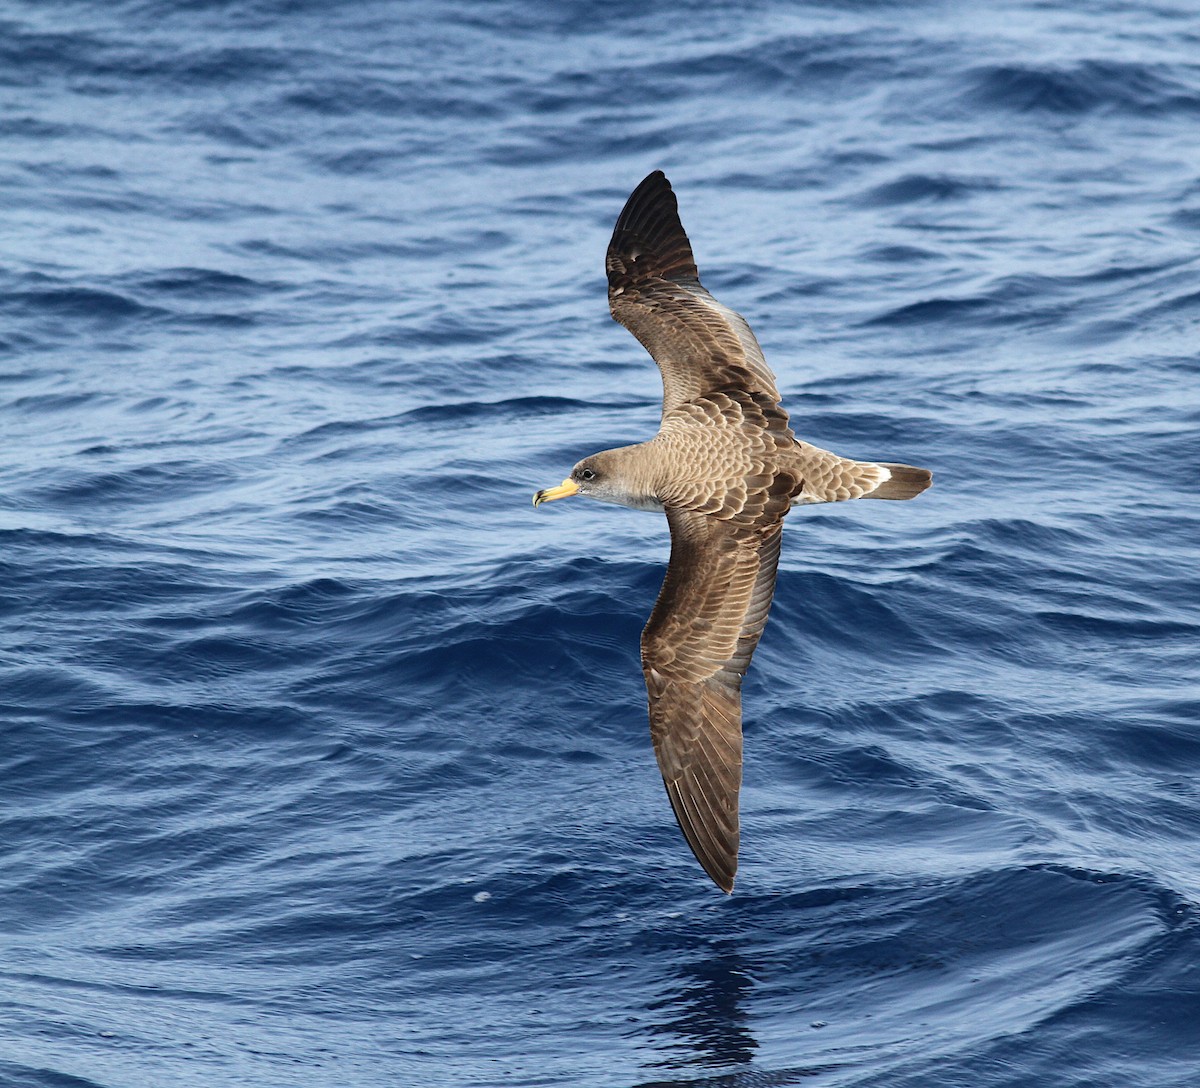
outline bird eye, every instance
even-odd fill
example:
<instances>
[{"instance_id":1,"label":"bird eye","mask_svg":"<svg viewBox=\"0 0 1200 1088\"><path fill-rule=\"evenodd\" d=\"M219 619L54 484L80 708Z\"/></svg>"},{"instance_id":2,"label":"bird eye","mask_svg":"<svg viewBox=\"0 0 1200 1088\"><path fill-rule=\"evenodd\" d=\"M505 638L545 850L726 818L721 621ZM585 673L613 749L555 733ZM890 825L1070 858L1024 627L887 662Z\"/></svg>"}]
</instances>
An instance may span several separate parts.
<instances>
[{"instance_id":1,"label":"bird eye","mask_svg":"<svg viewBox=\"0 0 1200 1088\"><path fill-rule=\"evenodd\" d=\"M595 479L596 473L590 469L583 469L579 474L581 479L585 481L591 481Z\"/></svg>"}]
</instances>

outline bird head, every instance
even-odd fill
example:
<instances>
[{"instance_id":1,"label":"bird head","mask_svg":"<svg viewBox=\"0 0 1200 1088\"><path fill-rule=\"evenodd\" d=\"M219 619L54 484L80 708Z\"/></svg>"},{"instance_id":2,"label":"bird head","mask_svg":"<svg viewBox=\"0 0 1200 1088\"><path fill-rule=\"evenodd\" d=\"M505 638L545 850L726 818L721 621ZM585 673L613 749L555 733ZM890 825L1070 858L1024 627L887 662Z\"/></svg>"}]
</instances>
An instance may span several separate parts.
<instances>
[{"instance_id":1,"label":"bird head","mask_svg":"<svg viewBox=\"0 0 1200 1088\"><path fill-rule=\"evenodd\" d=\"M598 455L581 460L576 464L570 475L558 486L538 491L533 498L533 505L538 508L543 502L566 498L577 494L592 495L599 485L600 475L596 465Z\"/></svg>"}]
</instances>

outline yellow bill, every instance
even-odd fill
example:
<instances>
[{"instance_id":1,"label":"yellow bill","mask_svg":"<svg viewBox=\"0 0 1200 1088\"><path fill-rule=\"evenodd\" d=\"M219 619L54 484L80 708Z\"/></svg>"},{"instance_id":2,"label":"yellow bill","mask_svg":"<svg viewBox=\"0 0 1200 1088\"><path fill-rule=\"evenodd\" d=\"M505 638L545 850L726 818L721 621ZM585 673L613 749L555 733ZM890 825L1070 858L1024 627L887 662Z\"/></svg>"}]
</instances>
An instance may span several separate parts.
<instances>
[{"instance_id":1,"label":"yellow bill","mask_svg":"<svg viewBox=\"0 0 1200 1088\"><path fill-rule=\"evenodd\" d=\"M533 504L535 508L539 506L544 502L565 498L576 494L579 489L577 484L571 478L567 478L558 486L538 491L533 498Z\"/></svg>"}]
</instances>

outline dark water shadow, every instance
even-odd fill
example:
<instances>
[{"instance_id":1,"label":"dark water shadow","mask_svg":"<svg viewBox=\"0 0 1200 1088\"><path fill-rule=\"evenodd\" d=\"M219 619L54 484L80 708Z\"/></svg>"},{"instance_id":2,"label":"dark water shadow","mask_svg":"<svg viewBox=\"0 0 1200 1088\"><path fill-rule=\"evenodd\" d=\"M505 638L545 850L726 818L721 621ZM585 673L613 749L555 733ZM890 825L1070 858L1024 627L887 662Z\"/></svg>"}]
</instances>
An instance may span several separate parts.
<instances>
[{"instance_id":1,"label":"dark water shadow","mask_svg":"<svg viewBox=\"0 0 1200 1088\"><path fill-rule=\"evenodd\" d=\"M658 1046L667 1043L674 1053L655 1065L670 1068L693 1067L722 1068L748 1064L759 1046L749 1026L748 999L755 985L751 965L731 940L722 940L707 948L705 954L678 964L676 978L670 986L668 995L650 1005L649 1011L654 1018L646 1028Z\"/></svg>"},{"instance_id":2,"label":"dark water shadow","mask_svg":"<svg viewBox=\"0 0 1200 1088\"><path fill-rule=\"evenodd\" d=\"M649 1003L640 1031L646 1037L655 1056L647 1060L648 1079L637 1083L633 1088L764 1088L798 1084L839 1068L839 1063L825 1063L766 1070L755 1063L759 1045L750 1023L756 1014L754 999L769 971L767 965L744 953L738 939L727 936L700 940L679 951L672 964L671 974L662 980L661 997Z\"/></svg>"},{"instance_id":3,"label":"dark water shadow","mask_svg":"<svg viewBox=\"0 0 1200 1088\"><path fill-rule=\"evenodd\" d=\"M652 1069L673 1071L666 1076L640 1082L635 1088L678 1088L704 1086L711 1088L760 1088L796 1084L836 1067L826 1065L765 1071L752 1063L759 1046L751 1027L750 999L757 984L755 963L742 954L733 940L725 939L705 945L703 951L679 962L662 998L650 1004L644 1030L658 1052L668 1051L666 1056L648 1063Z\"/></svg>"}]
</instances>

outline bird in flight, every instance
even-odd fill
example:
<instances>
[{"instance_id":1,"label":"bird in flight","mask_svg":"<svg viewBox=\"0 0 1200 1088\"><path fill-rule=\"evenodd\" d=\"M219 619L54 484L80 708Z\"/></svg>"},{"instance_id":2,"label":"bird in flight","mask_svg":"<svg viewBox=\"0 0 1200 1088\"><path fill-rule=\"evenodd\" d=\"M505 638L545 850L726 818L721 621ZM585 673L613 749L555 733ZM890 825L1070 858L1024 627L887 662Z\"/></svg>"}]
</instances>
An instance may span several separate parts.
<instances>
[{"instance_id":1,"label":"bird in flight","mask_svg":"<svg viewBox=\"0 0 1200 1088\"><path fill-rule=\"evenodd\" d=\"M606 257L610 311L644 346L660 368L664 393L660 428L650 441L596 453L578 462L561 485L536 492L534 506L576 494L633 508L666 512L672 548L665 580L640 642L652 741L670 802L687 842L707 874L724 892L731 892L737 868L742 767L741 684L767 620L775 586L783 518L793 506L861 498L910 500L931 485L931 472L907 465L850 460L797 439L757 340L742 316L718 302L702 285L672 188L660 170L638 184L617 220Z\"/></svg>"}]
</instances>

